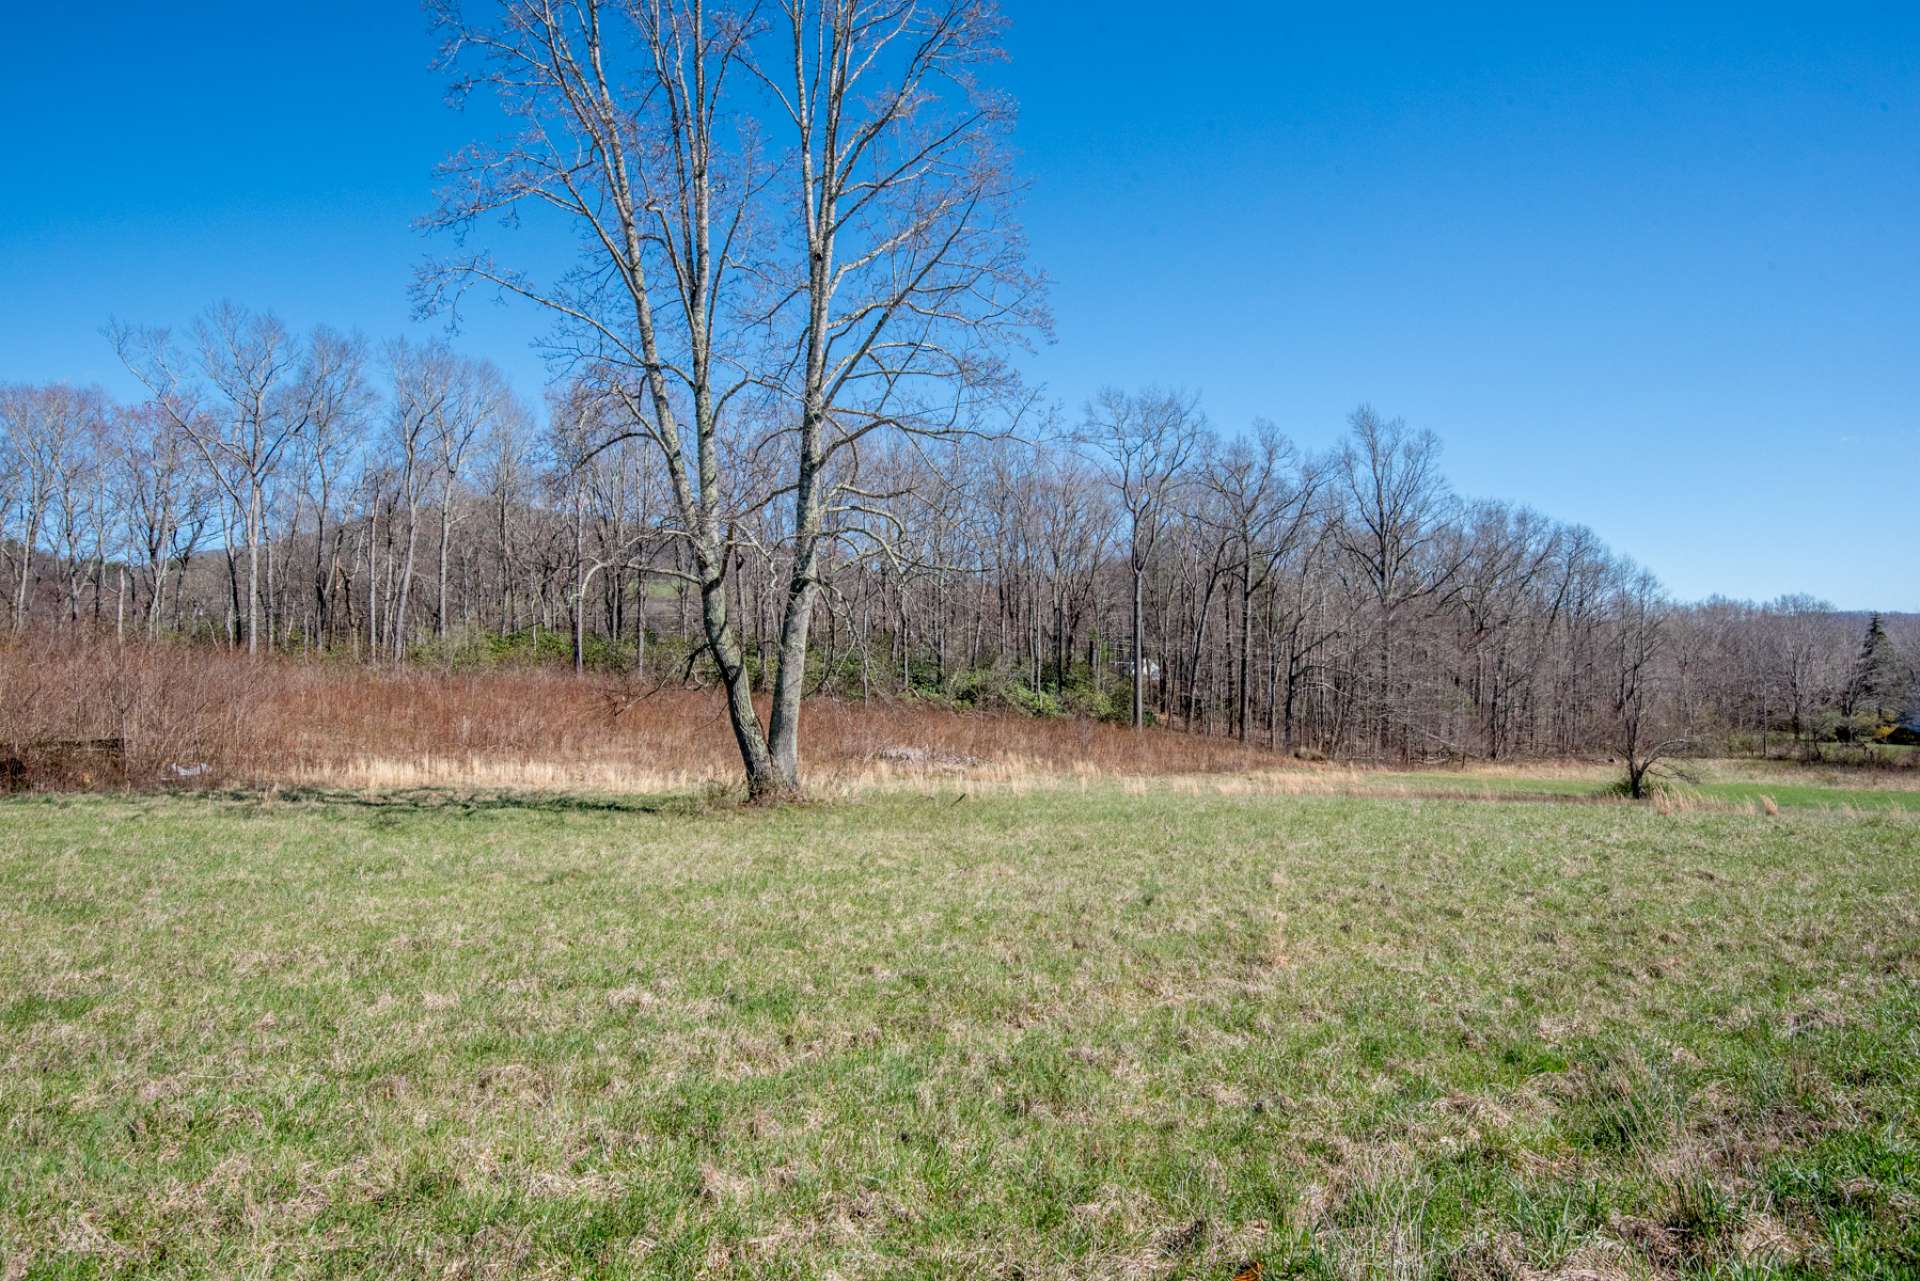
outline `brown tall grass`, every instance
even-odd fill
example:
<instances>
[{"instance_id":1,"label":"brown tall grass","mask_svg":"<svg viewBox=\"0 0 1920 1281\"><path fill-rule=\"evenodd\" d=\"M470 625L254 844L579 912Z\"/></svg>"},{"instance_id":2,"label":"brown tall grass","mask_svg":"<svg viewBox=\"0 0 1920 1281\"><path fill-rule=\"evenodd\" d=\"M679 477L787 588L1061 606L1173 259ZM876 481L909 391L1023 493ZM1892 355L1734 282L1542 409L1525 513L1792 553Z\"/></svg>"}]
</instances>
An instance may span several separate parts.
<instances>
[{"instance_id":1,"label":"brown tall grass","mask_svg":"<svg viewBox=\"0 0 1920 1281\"><path fill-rule=\"evenodd\" d=\"M16 786L259 785L517 787L643 790L733 779L739 762L721 703L713 691L645 685L629 679L536 669L439 672L420 669L378 669L328 660L262 659L194 645L135 643L63 633L0 642L0 762L13 761ZM1230 740L1008 713L958 712L914 701L851 702L821 698L807 703L802 738L805 769L815 783L830 784L901 773L962 772L1006 779L1026 774L1144 775L1273 769L1283 758Z\"/></svg>"}]
</instances>

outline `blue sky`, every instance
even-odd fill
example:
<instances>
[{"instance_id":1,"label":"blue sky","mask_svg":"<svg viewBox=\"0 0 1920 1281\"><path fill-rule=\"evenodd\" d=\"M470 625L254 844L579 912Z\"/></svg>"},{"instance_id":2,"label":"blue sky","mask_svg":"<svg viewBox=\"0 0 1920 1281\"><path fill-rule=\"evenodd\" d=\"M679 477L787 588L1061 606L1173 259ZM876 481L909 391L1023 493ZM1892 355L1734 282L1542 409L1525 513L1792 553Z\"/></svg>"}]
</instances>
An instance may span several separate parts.
<instances>
[{"instance_id":1,"label":"blue sky","mask_svg":"<svg viewBox=\"0 0 1920 1281\"><path fill-rule=\"evenodd\" d=\"M1029 367L1071 411L1101 383L1167 382L1197 391L1215 424L1230 431L1266 415L1309 447L1330 445L1361 400L1440 433L1455 486L1588 524L1687 598L1808 591L1849 607L1920 609L1913 499L1920 470L1920 5L1553 7L1194 5L1183 24L1164 5L1004 0L1012 25L1004 81L1023 105L1017 140L1034 258L1053 278L1058 337ZM434 247L410 228L431 203L431 166L474 127L443 105L425 21L407 0L92 6L80 17L33 5L9 20L16 55L0 93L10 156L0 196L0 380L69 379L132 394L100 331L108 318L176 324L219 297L381 336L409 330L409 270ZM534 401L544 380L529 312L483 308L459 338L462 349L495 359Z\"/></svg>"}]
</instances>

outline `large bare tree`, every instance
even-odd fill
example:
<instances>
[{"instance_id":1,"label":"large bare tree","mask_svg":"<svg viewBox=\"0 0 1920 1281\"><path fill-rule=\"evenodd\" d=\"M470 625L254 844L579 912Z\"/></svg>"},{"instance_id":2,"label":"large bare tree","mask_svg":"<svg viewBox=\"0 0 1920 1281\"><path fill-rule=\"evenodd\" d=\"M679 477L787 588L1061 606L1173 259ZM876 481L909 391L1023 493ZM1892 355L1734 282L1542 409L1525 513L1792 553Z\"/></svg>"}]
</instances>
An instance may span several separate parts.
<instances>
[{"instance_id":1,"label":"large bare tree","mask_svg":"<svg viewBox=\"0 0 1920 1281\"><path fill-rule=\"evenodd\" d=\"M545 278L478 250L437 266L423 281L428 305L448 304L469 285L487 283L546 307L559 322L556 343L586 382L620 408L616 435L645 438L660 450L700 598L706 646L719 671L751 795L790 796L800 785L798 725L810 628L828 544L874 536L875 522L856 517L880 499L860 486L861 445L876 431L949 436L988 429L1015 385L1000 354L1024 327L1044 321L1008 208L1013 191L999 149L1011 107L978 79L998 51L999 16L984 0L630 0L505 0L473 15L450 1L438 9L458 93L489 90L516 132L455 156L433 225L465 231L496 213L571 228L581 249L572 271ZM761 722L727 590L744 520L770 498L784 501L787 577L770 714Z\"/></svg>"}]
</instances>

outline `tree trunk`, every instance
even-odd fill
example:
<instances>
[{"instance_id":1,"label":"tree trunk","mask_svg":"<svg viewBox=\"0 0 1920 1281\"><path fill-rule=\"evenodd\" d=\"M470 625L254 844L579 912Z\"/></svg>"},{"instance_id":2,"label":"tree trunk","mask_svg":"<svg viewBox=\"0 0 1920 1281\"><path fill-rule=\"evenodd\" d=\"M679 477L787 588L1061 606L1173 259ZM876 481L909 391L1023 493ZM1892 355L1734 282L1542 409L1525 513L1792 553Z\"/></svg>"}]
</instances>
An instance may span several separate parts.
<instances>
[{"instance_id":1,"label":"tree trunk","mask_svg":"<svg viewBox=\"0 0 1920 1281\"><path fill-rule=\"evenodd\" d=\"M1132 678L1131 721L1133 729L1140 730L1144 725L1144 702L1145 698L1144 669L1143 568L1136 563L1133 568L1131 624L1132 628Z\"/></svg>"},{"instance_id":2,"label":"tree trunk","mask_svg":"<svg viewBox=\"0 0 1920 1281\"><path fill-rule=\"evenodd\" d=\"M724 685L730 724L743 762L751 800L773 800L792 791L792 784L782 787L751 699L750 677L729 624L724 576L706 569L700 587L703 629Z\"/></svg>"},{"instance_id":3,"label":"tree trunk","mask_svg":"<svg viewBox=\"0 0 1920 1281\"><path fill-rule=\"evenodd\" d=\"M436 639L445 640L448 628L448 567L449 559L451 492L450 486L443 494L439 525L440 532L438 559L436 617Z\"/></svg>"},{"instance_id":4,"label":"tree trunk","mask_svg":"<svg viewBox=\"0 0 1920 1281\"><path fill-rule=\"evenodd\" d=\"M249 547L249 574L246 609L247 647L250 658L258 656L260 601L260 543L263 530L263 498L261 482L256 477L251 484L247 522L247 532Z\"/></svg>"}]
</instances>

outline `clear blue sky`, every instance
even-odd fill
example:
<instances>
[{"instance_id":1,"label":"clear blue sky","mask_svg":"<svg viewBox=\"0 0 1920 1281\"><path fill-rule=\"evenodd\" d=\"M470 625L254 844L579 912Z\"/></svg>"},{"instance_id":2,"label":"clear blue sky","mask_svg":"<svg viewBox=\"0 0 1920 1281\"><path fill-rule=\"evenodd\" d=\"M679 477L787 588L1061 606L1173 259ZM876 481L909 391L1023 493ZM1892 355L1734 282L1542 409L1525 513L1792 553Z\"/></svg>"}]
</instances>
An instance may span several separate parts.
<instances>
[{"instance_id":1,"label":"clear blue sky","mask_svg":"<svg viewBox=\"0 0 1920 1281\"><path fill-rule=\"evenodd\" d=\"M1022 101L1021 160L1035 260L1054 277L1058 340L1032 360L1032 373L1072 410L1100 383L1160 381L1194 389L1223 429L1265 414L1309 446L1329 445L1360 400L1442 434L1455 486L1589 524L1685 597L1813 592L1846 607L1920 608L1920 5L1554 6L1366 6L1083 4L1006 0L1013 23L1005 82ZM431 248L409 226L430 204L431 168L473 125L443 106L424 20L407 0L155 5L109 2L78 10L35 4L9 16L10 66L0 92L9 155L0 200L0 380L74 380L132 394L99 331L108 318L175 324L222 296L379 337L409 329L408 272ZM488 309L460 337L463 349L495 359L535 401L544 377L528 312Z\"/></svg>"}]
</instances>

